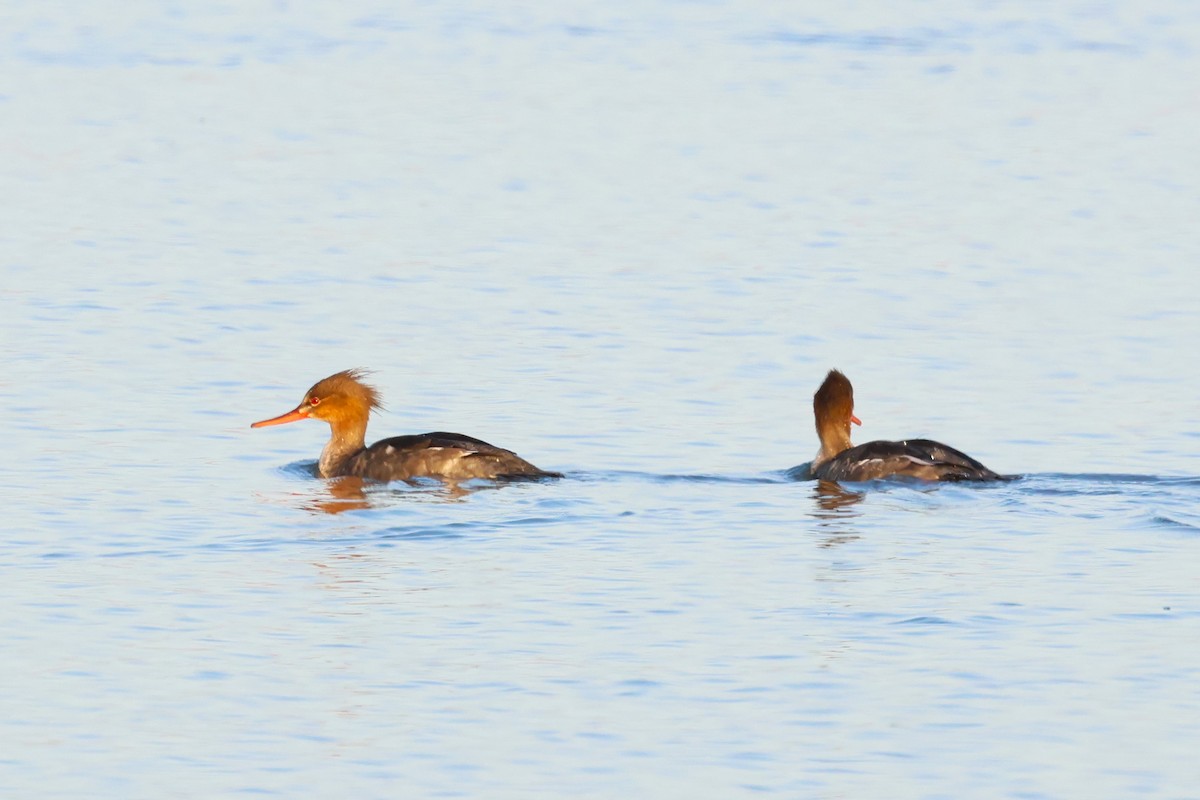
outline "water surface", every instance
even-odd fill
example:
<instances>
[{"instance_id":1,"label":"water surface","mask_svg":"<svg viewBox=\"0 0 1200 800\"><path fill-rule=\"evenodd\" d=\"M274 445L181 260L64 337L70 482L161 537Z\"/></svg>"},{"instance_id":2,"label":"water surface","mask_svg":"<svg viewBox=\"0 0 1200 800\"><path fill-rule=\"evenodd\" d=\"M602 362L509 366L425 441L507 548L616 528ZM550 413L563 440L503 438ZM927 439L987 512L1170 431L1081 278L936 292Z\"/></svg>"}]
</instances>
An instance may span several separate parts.
<instances>
[{"instance_id":1,"label":"water surface","mask_svg":"<svg viewBox=\"0 0 1200 800\"><path fill-rule=\"evenodd\" d=\"M1200 377L1191 351L1200 331L1196 61L1200 19L1189 5L869 3L800 11L751 2L570 7L99 4L11 10L0 105L7 121L0 178L12 200L0 242L0 398L6 410L0 605L4 665L0 794L17 797L1022 797L1195 797L1197 784L1200 513ZM350 366L372 367L387 404L371 435L454 429L512 448L565 480L506 486L346 486L311 476L326 431L316 423L250 431L248 423L292 408L313 381ZM1021 480L996 486L822 485L787 481L784 471L815 453L810 394L835 365L855 381L860 439L934 436Z\"/></svg>"}]
</instances>

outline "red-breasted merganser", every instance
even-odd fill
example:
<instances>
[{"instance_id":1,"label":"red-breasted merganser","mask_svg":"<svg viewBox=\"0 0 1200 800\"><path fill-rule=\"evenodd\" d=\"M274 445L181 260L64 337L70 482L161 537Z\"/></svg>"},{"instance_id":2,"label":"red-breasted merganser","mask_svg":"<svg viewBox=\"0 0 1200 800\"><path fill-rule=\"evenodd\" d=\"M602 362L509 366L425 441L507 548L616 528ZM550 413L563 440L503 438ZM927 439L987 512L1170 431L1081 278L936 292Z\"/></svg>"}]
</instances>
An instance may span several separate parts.
<instances>
[{"instance_id":1,"label":"red-breasted merganser","mask_svg":"<svg viewBox=\"0 0 1200 800\"><path fill-rule=\"evenodd\" d=\"M454 481L474 479L524 479L562 477L561 473L541 470L510 451L469 436L456 433L438 432L389 438L365 447L365 435L370 411L383 408L377 390L363 382L365 370L351 369L331 375L312 386L295 409L277 417L253 423L252 428L282 424L309 418L321 419L331 426L331 436L320 457L318 468L321 477L356 476L379 481L406 480L427 476Z\"/></svg>"},{"instance_id":2,"label":"red-breasted merganser","mask_svg":"<svg viewBox=\"0 0 1200 800\"><path fill-rule=\"evenodd\" d=\"M814 415L821 448L815 459L799 474L805 478L832 481L861 481L898 476L934 481L977 481L1009 479L1014 476L1002 476L961 452L939 442L923 439L913 439L901 441L874 441L857 446L851 444L850 424L863 424L854 414L853 388L847 377L837 370L831 370L813 398Z\"/></svg>"}]
</instances>

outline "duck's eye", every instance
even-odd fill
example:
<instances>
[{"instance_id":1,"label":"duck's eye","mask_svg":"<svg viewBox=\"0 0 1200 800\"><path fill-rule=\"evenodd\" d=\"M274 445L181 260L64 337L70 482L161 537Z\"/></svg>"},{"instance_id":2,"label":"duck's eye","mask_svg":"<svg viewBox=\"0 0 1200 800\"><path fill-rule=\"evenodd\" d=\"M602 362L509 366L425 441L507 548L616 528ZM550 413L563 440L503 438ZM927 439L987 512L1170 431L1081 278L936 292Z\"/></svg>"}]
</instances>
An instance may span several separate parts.
<instances>
[{"instance_id":1,"label":"duck's eye","mask_svg":"<svg viewBox=\"0 0 1200 800\"><path fill-rule=\"evenodd\" d=\"M314 396L309 399L309 404L312 406L316 406L320 404L322 398Z\"/></svg>"}]
</instances>

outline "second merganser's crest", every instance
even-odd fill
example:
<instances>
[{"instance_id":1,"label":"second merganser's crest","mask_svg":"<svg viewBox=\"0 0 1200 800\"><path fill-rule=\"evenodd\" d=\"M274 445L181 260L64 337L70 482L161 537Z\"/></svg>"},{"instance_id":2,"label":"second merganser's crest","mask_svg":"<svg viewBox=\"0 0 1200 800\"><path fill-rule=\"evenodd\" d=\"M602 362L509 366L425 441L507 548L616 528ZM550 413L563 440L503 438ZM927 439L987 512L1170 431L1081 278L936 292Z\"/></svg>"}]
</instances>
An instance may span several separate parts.
<instances>
[{"instance_id":1,"label":"second merganser's crest","mask_svg":"<svg viewBox=\"0 0 1200 800\"><path fill-rule=\"evenodd\" d=\"M561 477L560 473L543 471L510 451L463 434L439 432L385 439L369 447L365 446L365 434L370 412L383 408L377 390L363 381L367 373L361 369L351 369L336 373L318 382L306 392L300 404L293 410L277 417L253 423L251 427L271 426L311 418L321 419L330 425L331 435L321 454L317 469L322 477L356 476L383 481L433 477L454 481L476 478L499 479Z\"/></svg>"},{"instance_id":2,"label":"second merganser's crest","mask_svg":"<svg viewBox=\"0 0 1200 800\"><path fill-rule=\"evenodd\" d=\"M805 478L834 481L860 481L891 477L907 477L933 481L990 480L1006 479L960 451L935 441L924 439L896 441L875 441L854 447L850 437L851 424L863 424L854 413L853 387L847 377L837 370L831 370L814 396L813 403L815 423L822 448L811 464L798 468L795 474Z\"/></svg>"},{"instance_id":3,"label":"second merganser's crest","mask_svg":"<svg viewBox=\"0 0 1200 800\"><path fill-rule=\"evenodd\" d=\"M851 423L862 425L861 421L853 414L854 402L852 385L846 376L838 370L831 370L814 396L814 417L821 448L818 459L827 460L852 446L850 433Z\"/></svg>"}]
</instances>

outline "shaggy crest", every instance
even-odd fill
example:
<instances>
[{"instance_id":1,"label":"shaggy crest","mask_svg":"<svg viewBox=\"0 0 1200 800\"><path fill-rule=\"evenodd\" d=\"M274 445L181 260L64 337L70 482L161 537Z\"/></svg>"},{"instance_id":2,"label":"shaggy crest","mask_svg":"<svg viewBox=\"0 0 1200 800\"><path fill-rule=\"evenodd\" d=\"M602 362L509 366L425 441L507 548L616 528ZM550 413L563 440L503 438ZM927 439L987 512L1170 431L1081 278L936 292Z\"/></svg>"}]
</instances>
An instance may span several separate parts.
<instances>
[{"instance_id":1,"label":"shaggy crest","mask_svg":"<svg viewBox=\"0 0 1200 800\"><path fill-rule=\"evenodd\" d=\"M814 395L813 402L814 411L819 421L824 416L840 423L844 421L848 429L850 417L853 413L854 402L852 385L846 376L835 368L829 372L825 380Z\"/></svg>"},{"instance_id":2,"label":"shaggy crest","mask_svg":"<svg viewBox=\"0 0 1200 800\"><path fill-rule=\"evenodd\" d=\"M368 370L361 368L353 368L338 372L318 382L309 389L301 405L307 404L311 398L316 397L324 401L332 397L340 395L351 401L357 401L372 410L382 410L383 406L379 393L375 388L363 382L364 378L370 374Z\"/></svg>"}]
</instances>

